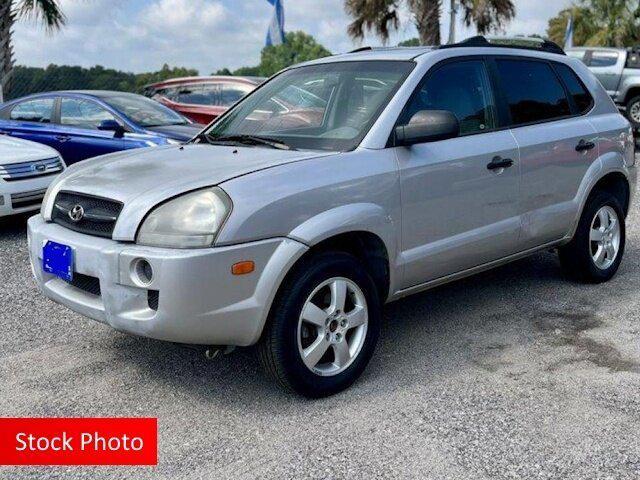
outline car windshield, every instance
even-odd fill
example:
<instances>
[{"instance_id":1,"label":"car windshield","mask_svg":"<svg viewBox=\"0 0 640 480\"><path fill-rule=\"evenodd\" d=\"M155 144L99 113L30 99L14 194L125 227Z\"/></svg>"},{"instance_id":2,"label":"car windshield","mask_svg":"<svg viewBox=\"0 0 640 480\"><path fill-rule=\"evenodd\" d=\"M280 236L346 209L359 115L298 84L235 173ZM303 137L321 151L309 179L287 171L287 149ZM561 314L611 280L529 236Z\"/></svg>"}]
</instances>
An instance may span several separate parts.
<instances>
[{"instance_id":1,"label":"car windshield","mask_svg":"<svg viewBox=\"0 0 640 480\"><path fill-rule=\"evenodd\" d=\"M339 62L294 68L279 75L249 95L220 120L205 132L210 141L224 141L224 137L238 138L244 136L259 137L281 143L297 149L316 149L338 151L352 150L358 145L408 74L415 66L414 62L394 61L363 61L359 62Z\"/></svg>"},{"instance_id":2,"label":"car windshield","mask_svg":"<svg viewBox=\"0 0 640 480\"><path fill-rule=\"evenodd\" d=\"M126 116L132 121L138 125L144 127L151 127L175 125L184 125L190 123L184 117L161 104L142 96L132 95L115 95L102 98L106 103Z\"/></svg>"}]
</instances>

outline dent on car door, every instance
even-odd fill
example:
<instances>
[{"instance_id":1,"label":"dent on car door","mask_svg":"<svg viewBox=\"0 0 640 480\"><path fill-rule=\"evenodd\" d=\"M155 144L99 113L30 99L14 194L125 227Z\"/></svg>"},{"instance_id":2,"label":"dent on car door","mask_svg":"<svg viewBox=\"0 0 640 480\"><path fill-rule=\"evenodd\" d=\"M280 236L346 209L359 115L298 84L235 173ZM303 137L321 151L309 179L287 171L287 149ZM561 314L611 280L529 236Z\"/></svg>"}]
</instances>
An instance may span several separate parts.
<instances>
[{"instance_id":1,"label":"dent on car door","mask_svg":"<svg viewBox=\"0 0 640 480\"><path fill-rule=\"evenodd\" d=\"M522 177L522 218L523 226L520 244L521 251L561 239L568 233L576 214L575 198L581 181L590 165L597 157L597 142L596 131L588 120L580 115L591 108L593 100L584 86L569 67L544 61L517 59L496 59L496 65L513 126L512 132L519 146Z\"/></svg>"},{"instance_id":2,"label":"dent on car door","mask_svg":"<svg viewBox=\"0 0 640 480\"><path fill-rule=\"evenodd\" d=\"M63 157L69 165L85 159L122 150L125 142L112 131L102 131L97 129L104 120L117 120L111 113L94 101L85 99L69 98L62 98L60 105L60 123L63 128L66 138L61 147Z\"/></svg>"},{"instance_id":3,"label":"dent on car door","mask_svg":"<svg viewBox=\"0 0 640 480\"><path fill-rule=\"evenodd\" d=\"M408 104L400 120L400 124L407 123L415 113L421 110L446 110L455 114L461 124L461 136L457 138L396 148L400 168L403 216L402 225L402 253L405 270L403 284L405 288L477 266L509 255L516 252L520 226L518 213L519 195L519 173L517 145L509 131L497 131L498 120L487 68L483 60L468 60L445 64L428 73L423 82ZM493 169L489 165L494 161L511 160L511 167Z\"/></svg>"},{"instance_id":4,"label":"dent on car door","mask_svg":"<svg viewBox=\"0 0 640 480\"><path fill-rule=\"evenodd\" d=\"M60 131L58 127L54 122L55 116L56 99L52 97L50 98L41 98L26 100L13 106L0 126L0 131L9 135L47 145L60 151L61 147L60 136Z\"/></svg>"}]
</instances>

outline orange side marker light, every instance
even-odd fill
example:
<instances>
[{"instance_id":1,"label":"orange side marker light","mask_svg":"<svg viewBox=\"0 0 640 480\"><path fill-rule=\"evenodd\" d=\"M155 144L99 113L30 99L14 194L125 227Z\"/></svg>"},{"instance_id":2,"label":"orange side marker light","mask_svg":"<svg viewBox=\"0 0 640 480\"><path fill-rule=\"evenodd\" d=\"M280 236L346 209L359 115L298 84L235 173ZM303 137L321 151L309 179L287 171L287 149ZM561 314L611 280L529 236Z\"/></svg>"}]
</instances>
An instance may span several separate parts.
<instances>
[{"instance_id":1,"label":"orange side marker light","mask_svg":"<svg viewBox=\"0 0 640 480\"><path fill-rule=\"evenodd\" d=\"M232 275L243 275L251 273L255 270L255 263L252 261L244 261L233 264L231 268Z\"/></svg>"}]
</instances>

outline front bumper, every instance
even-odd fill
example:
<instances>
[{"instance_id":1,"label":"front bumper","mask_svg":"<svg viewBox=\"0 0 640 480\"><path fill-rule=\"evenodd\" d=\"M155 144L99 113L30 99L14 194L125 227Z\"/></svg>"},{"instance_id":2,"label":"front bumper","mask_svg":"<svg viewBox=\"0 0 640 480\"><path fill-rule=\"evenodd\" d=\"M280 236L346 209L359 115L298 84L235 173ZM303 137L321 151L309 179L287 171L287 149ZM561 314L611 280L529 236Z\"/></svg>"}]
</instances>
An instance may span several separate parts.
<instances>
[{"instance_id":1,"label":"front bumper","mask_svg":"<svg viewBox=\"0 0 640 480\"><path fill-rule=\"evenodd\" d=\"M288 270L307 249L305 245L287 238L279 238L226 247L185 250L145 247L77 233L52 223L47 223L38 215L29 219L28 230L30 259L37 283L46 296L72 310L124 332L157 339L189 344L246 346L255 343L259 338L277 289ZM74 250L74 273L99 279L100 295L94 295L42 270L42 247L49 240L69 246ZM153 280L142 287L135 274L132 263L142 258L149 262L153 270ZM251 259L256 265L254 273L238 276L231 275L231 267L234 263ZM157 292L157 304L149 301L150 292Z\"/></svg>"},{"instance_id":2,"label":"front bumper","mask_svg":"<svg viewBox=\"0 0 640 480\"><path fill-rule=\"evenodd\" d=\"M0 217L18 214L33 211L39 209L43 198L47 188L56 176L45 176L26 180L22 180L10 182L0 180Z\"/></svg>"}]
</instances>

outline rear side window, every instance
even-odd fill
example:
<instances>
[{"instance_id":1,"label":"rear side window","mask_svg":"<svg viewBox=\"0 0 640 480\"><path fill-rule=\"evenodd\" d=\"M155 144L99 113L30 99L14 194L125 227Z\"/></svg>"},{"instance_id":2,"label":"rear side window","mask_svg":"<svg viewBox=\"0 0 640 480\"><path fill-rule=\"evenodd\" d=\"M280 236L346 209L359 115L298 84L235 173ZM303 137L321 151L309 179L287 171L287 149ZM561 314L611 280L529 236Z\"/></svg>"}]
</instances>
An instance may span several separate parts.
<instances>
[{"instance_id":1,"label":"rear side window","mask_svg":"<svg viewBox=\"0 0 640 480\"><path fill-rule=\"evenodd\" d=\"M43 123L51 123L53 115L54 99L52 98L45 98L26 101L18 104L11 110L10 116L10 120L25 121Z\"/></svg>"},{"instance_id":2,"label":"rear side window","mask_svg":"<svg viewBox=\"0 0 640 480\"><path fill-rule=\"evenodd\" d=\"M615 65L617 63L619 54L617 52L599 51L593 51L590 59L589 66L594 67L606 67Z\"/></svg>"},{"instance_id":3,"label":"rear side window","mask_svg":"<svg viewBox=\"0 0 640 480\"><path fill-rule=\"evenodd\" d=\"M513 126L551 120L571 115L569 103L563 87L549 64L545 62L521 60L496 60L497 66L502 86L508 105Z\"/></svg>"},{"instance_id":4,"label":"rear side window","mask_svg":"<svg viewBox=\"0 0 640 480\"><path fill-rule=\"evenodd\" d=\"M568 66L563 64L556 64L556 68L558 72L569 92L577 108L578 112L582 114L587 112L591 108L593 101L591 96L583 84L572 69Z\"/></svg>"}]
</instances>

